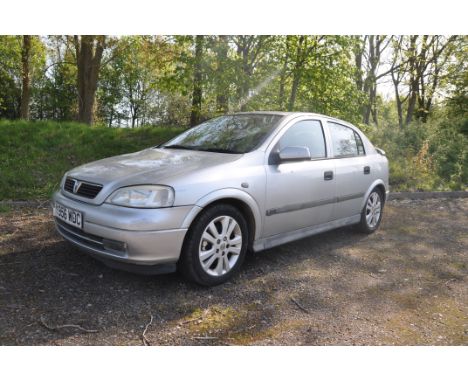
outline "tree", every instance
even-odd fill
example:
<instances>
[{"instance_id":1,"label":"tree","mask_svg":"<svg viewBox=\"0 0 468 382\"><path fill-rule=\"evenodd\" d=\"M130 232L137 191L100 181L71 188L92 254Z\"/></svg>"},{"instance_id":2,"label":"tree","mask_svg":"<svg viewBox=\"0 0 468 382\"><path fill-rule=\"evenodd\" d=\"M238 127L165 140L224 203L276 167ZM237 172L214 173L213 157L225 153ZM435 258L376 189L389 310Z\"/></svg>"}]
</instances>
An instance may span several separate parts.
<instances>
[{"instance_id":1,"label":"tree","mask_svg":"<svg viewBox=\"0 0 468 382\"><path fill-rule=\"evenodd\" d=\"M441 77L446 70L448 61L454 50L454 44L457 40L457 36L443 37L445 36L411 35L409 36L398 36L393 39L393 57L391 71L391 76L394 87L400 129L412 122L414 117L425 122L433 104L434 97L439 87Z\"/></svg>"},{"instance_id":2,"label":"tree","mask_svg":"<svg viewBox=\"0 0 468 382\"><path fill-rule=\"evenodd\" d=\"M275 107L289 110L312 111L339 116L356 122L356 115L362 100L354 82L355 68L351 60L351 49L354 40L348 36L299 36L294 35L281 37L279 45L270 44L276 50L271 59L276 68L277 79L271 83L277 88ZM274 73L274 68L268 67L268 71Z\"/></svg>"},{"instance_id":3,"label":"tree","mask_svg":"<svg viewBox=\"0 0 468 382\"><path fill-rule=\"evenodd\" d=\"M39 37L33 36L0 36L0 118L5 118L16 119L30 114L30 109L34 104L35 99L33 97L37 86L44 74L45 58L45 52L44 45Z\"/></svg>"},{"instance_id":4,"label":"tree","mask_svg":"<svg viewBox=\"0 0 468 382\"><path fill-rule=\"evenodd\" d=\"M468 36L460 36L453 48L450 61L447 66L447 72L445 79L448 94L447 103L451 115L463 117L468 117L468 45ZM468 121L465 125L465 133L468 137Z\"/></svg>"},{"instance_id":5,"label":"tree","mask_svg":"<svg viewBox=\"0 0 468 382\"><path fill-rule=\"evenodd\" d=\"M45 43L47 48L48 61L49 63L37 80L37 87L33 95L32 109L38 119L71 120L77 118L77 85L76 81L77 75L76 59L73 43L65 36L56 35L58 36L48 36Z\"/></svg>"},{"instance_id":6,"label":"tree","mask_svg":"<svg viewBox=\"0 0 468 382\"><path fill-rule=\"evenodd\" d=\"M120 126L120 120L125 117L124 113L120 105L123 102L125 90L123 84L123 69L121 64L119 66L121 54L119 54L113 62L112 65L106 65L101 70L97 92L98 106L98 116L100 120L105 122L108 127L113 127L115 120Z\"/></svg>"},{"instance_id":7,"label":"tree","mask_svg":"<svg viewBox=\"0 0 468 382\"><path fill-rule=\"evenodd\" d=\"M91 125L93 123L94 113L95 98L102 58L106 42L106 36L100 36L84 35L82 36L74 35L74 42L76 55L77 71L78 108L78 121Z\"/></svg>"},{"instance_id":8,"label":"tree","mask_svg":"<svg viewBox=\"0 0 468 382\"><path fill-rule=\"evenodd\" d=\"M233 43L235 44L239 61L237 75L238 77L236 81L237 89L237 96L239 101L240 111L247 111L247 104L249 97L249 91L252 86L252 77L257 66L265 57L267 50L268 43L272 40L272 36L239 35L232 38Z\"/></svg>"},{"instance_id":9,"label":"tree","mask_svg":"<svg viewBox=\"0 0 468 382\"><path fill-rule=\"evenodd\" d=\"M377 84L378 80L388 74L388 72L378 73L379 67L382 61L382 56L392 40L388 37L379 35L368 35L358 38L356 46L354 50L355 55L356 75L356 87L365 94L366 99L361 109L362 119L362 123L369 124L371 116L374 124L378 124L376 99L377 101Z\"/></svg>"},{"instance_id":10,"label":"tree","mask_svg":"<svg viewBox=\"0 0 468 382\"><path fill-rule=\"evenodd\" d=\"M5 118L14 119L19 117L19 113L21 96L20 77L21 79L21 44L16 36L0 36L0 118Z\"/></svg>"},{"instance_id":11,"label":"tree","mask_svg":"<svg viewBox=\"0 0 468 382\"><path fill-rule=\"evenodd\" d=\"M324 36L307 36L301 35L296 38L294 57L292 71L292 83L288 106L288 111L294 110L296 100L299 87L307 60L311 59L311 55L315 57L312 59L317 59L318 54L318 45L324 40Z\"/></svg>"},{"instance_id":12,"label":"tree","mask_svg":"<svg viewBox=\"0 0 468 382\"><path fill-rule=\"evenodd\" d=\"M397 116L401 128L415 120L426 122L440 101L450 96L452 105L462 112L465 106L466 60L466 36L389 36L377 35L355 36L323 36L309 35L263 36L254 35L214 36L0 36L0 118L20 118L66 120L75 119L90 124L95 120L110 126L140 126L146 124L192 125L230 110L294 110L318 112L343 118L353 122L377 125L386 110L396 112L385 115ZM384 80L393 85L395 107L389 108L379 92Z\"/></svg>"},{"instance_id":13,"label":"tree","mask_svg":"<svg viewBox=\"0 0 468 382\"><path fill-rule=\"evenodd\" d=\"M22 119L28 120L30 112L29 113L30 93L30 67L31 45L31 35L24 35L23 40L21 56L22 66L22 92L21 96L20 117Z\"/></svg>"},{"instance_id":14,"label":"tree","mask_svg":"<svg viewBox=\"0 0 468 382\"><path fill-rule=\"evenodd\" d=\"M279 61L282 62L281 65L280 77L278 97L278 102L279 110L283 110L285 103L285 90L286 82L288 75L288 67L290 60L290 49L291 41L294 36L287 35L284 39L283 45L279 47L280 57Z\"/></svg>"},{"instance_id":15,"label":"tree","mask_svg":"<svg viewBox=\"0 0 468 382\"><path fill-rule=\"evenodd\" d=\"M190 121L190 125L193 126L197 125L201 119L202 95L203 90L202 89L202 68L204 37L203 35L197 35L195 39L195 56L194 61L193 80L192 103L192 107Z\"/></svg>"},{"instance_id":16,"label":"tree","mask_svg":"<svg viewBox=\"0 0 468 382\"><path fill-rule=\"evenodd\" d=\"M192 86L193 81L187 79L188 75L184 70L176 70L174 64L178 61L174 54L174 47L169 38L158 36L123 36L113 43L112 47L107 50L108 55L113 58L104 60L101 70L97 93L98 117L109 126L126 124L132 127L137 127L149 123L159 124L171 122L167 116L170 107L166 102L166 98L177 98L175 92ZM178 74L177 79L171 78L172 70ZM186 112L185 106L179 113Z\"/></svg>"},{"instance_id":17,"label":"tree","mask_svg":"<svg viewBox=\"0 0 468 382\"><path fill-rule=\"evenodd\" d=\"M216 111L222 113L226 113L229 108L229 95L228 66L228 59L229 43L228 36L222 35L217 38L215 43L216 61L216 70L215 74L216 82Z\"/></svg>"},{"instance_id":18,"label":"tree","mask_svg":"<svg viewBox=\"0 0 468 382\"><path fill-rule=\"evenodd\" d=\"M127 108L130 114L131 126L133 128L139 124L139 120L143 118L148 98L154 86L154 76L150 48L151 42L149 37L145 36L133 36L122 39L122 42L119 60L116 66L121 68L121 77L122 81L121 85Z\"/></svg>"}]
</instances>

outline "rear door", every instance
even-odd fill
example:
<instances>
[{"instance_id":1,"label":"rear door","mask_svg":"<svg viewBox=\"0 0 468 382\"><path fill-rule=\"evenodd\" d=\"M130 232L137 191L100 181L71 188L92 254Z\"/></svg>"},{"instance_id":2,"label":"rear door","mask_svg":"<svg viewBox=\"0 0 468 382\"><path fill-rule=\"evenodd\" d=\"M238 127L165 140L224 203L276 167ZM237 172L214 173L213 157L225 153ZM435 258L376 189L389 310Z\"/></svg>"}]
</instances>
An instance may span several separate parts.
<instances>
[{"instance_id":1,"label":"rear door","mask_svg":"<svg viewBox=\"0 0 468 382\"><path fill-rule=\"evenodd\" d=\"M348 126L327 120L327 124L330 136L335 168L336 188L336 202L333 215L334 220L349 217L355 215L360 214L363 198L366 192L372 183L372 179L370 175L371 170L368 157L366 155L363 143L361 138L359 132Z\"/></svg>"},{"instance_id":2,"label":"rear door","mask_svg":"<svg viewBox=\"0 0 468 382\"><path fill-rule=\"evenodd\" d=\"M276 234L288 232L326 222L332 219L333 206L335 195L335 186L333 174L334 169L332 161L328 159L328 151L322 122L314 119L305 119L294 122L281 133L279 139L272 143L273 147L269 155L269 161L266 167L267 182L266 193L266 212L263 236L268 237ZM308 148L312 159L279 163L275 158L281 149L293 146L304 146Z\"/></svg>"}]
</instances>

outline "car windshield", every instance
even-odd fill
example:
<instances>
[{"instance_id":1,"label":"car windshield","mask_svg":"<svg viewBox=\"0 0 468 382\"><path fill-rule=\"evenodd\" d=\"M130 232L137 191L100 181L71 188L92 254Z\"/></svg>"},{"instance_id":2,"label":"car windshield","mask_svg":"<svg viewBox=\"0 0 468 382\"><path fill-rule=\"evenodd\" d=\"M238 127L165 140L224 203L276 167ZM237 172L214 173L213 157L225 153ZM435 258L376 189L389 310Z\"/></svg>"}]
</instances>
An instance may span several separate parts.
<instances>
[{"instance_id":1,"label":"car windshield","mask_svg":"<svg viewBox=\"0 0 468 382\"><path fill-rule=\"evenodd\" d=\"M229 153L245 153L252 150L264 141L267 136L272 132L282 116L273 114L238 114L236 115L223 116L209 120L185 132L163 145L164 148L172 148Z\"/></svg>"}]
</instances>

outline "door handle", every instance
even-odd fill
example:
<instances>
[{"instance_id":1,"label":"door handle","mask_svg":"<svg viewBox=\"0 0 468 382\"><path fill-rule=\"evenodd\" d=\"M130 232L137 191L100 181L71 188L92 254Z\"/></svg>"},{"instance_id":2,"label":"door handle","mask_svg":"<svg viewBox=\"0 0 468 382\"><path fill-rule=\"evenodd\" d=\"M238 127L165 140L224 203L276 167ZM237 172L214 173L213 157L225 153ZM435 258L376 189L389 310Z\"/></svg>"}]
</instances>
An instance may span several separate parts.
<instances>
[{"instance_id":1,"label":"door handle","mask_svg":"<svg viewBox=\"0 0 468 382\"><path fill-rule=\"evenodd\" d=\"M364 174L370 174L370 166L365 166L364 169Z\"/></svg>"},{"instance_id":2,"label":"door handle","mask_svg":"<svg viewBox=\"0 0 468 382\"><path fill-rule=\"evenodd\" d=\"M324 180L332 180L333 178L333 171L325 171L324 174Z\"/></svg>"}]
</instances>

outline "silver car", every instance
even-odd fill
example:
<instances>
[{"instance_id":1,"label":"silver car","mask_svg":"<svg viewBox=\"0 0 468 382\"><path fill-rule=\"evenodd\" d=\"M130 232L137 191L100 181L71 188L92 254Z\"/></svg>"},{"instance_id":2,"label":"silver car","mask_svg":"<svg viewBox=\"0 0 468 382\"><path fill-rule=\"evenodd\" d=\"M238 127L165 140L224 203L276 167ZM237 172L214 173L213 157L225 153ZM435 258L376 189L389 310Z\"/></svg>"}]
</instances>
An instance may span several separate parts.
<instances>
[{"instance_id":1,"label":"silver car","mask_svg":"<svg viewBox=\"0 0 468 382\"><path fill-rule=\"evenodd\" d=\"M355 225L368 234L379 228L388 189L388 162L383 151L374 147L360 130L347 122L322 115L308 113L252 112L227 115L209 120L181 134L163 145L82 165L65 173L59 190L54 194L52 204L57 230L66 240L112 267L153 274L178 270L189 279L203 285L215 285L226 281L239 270L248 251L260 251L315 234L347 225Z\"/></svg>"}]
</instances>

